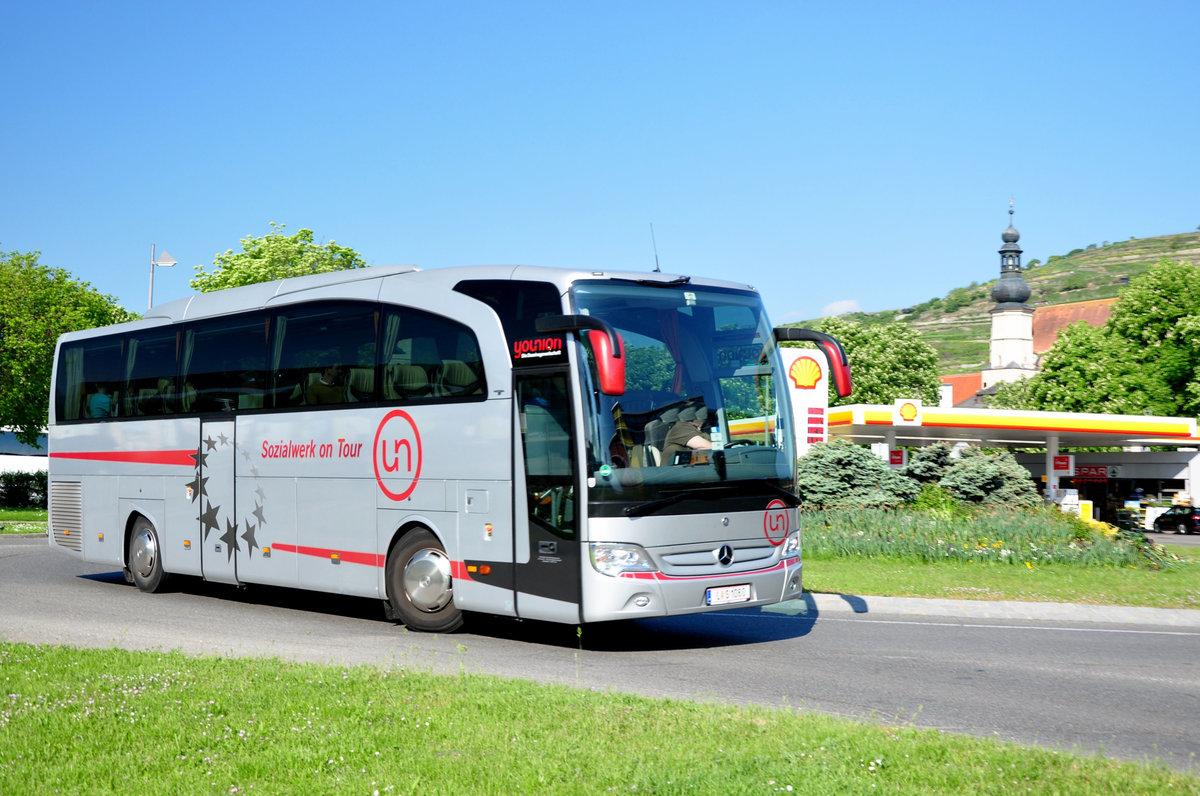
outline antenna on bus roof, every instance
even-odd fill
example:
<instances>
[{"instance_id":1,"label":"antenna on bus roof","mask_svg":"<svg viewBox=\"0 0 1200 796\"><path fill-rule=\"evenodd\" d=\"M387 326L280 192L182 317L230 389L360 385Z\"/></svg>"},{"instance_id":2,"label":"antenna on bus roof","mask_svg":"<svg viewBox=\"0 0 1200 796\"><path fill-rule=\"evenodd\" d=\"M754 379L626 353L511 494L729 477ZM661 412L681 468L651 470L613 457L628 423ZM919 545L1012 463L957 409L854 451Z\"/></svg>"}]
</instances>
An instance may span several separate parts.
<instances>
[{"instance_id":1,"label":"antenna on bus roof","mask_svg":"<svg viewBox=\"0 0 1200 796\"><path fill-rule=\"evenodd\" d=\"M661 272L659 265L656 243L654 232L653 223L650 223L650 228L652 236L652 242L655 258L655 267L654 272Z\"/></svg>"}]
</instances>

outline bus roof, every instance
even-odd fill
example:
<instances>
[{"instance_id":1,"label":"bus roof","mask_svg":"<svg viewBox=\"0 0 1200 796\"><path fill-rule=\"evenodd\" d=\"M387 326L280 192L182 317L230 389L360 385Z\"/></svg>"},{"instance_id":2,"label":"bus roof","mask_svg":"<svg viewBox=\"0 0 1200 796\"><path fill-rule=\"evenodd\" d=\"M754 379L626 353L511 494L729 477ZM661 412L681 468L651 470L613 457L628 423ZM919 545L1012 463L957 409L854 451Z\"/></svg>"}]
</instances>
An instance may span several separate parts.
<instances>
[{"instance_id":1,"label":"bus roof","mask_svg":"<svg viewBox=\"0 0 1200 796\"><path fill-rule=\"evenodd\" d=\"M727 281L654 272L588 270L521 265L457 266L424 270L412 265L370 266L369 267L295 277L199 294L157 305L149 309L142 319L119 325L127 329L146 328L258 309L315 298L386 299L386 285L402 279L406 291L422 287L450 290L462 280L523 280L549 282L557 285L563 293L576 281L613 279L652 284L683 284L731 289L754 290L751 286ZM100 329L90 329L67 334L68 339L103 333ZM113 327L102 327L106 332Z\"/></svg>"}]
</instances>

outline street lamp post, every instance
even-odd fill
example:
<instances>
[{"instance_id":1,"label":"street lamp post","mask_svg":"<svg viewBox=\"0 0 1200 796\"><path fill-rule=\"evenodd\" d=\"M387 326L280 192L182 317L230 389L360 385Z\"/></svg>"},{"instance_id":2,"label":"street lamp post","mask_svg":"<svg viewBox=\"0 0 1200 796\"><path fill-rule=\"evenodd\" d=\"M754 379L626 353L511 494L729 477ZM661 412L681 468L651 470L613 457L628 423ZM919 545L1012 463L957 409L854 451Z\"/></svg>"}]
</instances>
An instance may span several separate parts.
<instances>
[{"instance_id":1,"label":"street lamp post","mask_svg":"<svg viewBox=\"0 0 1200 796\"><path fill-rule=\"evenodd\" d=\"M156 266L161 267L171 267L177 264L177 261L173 259L165 249L161 255L155 256L155 244L152 243L151 250L151 254L149 280L149 288L148 311L153 305L153 296L154 270Z\"/></svg>"}]
</instances>

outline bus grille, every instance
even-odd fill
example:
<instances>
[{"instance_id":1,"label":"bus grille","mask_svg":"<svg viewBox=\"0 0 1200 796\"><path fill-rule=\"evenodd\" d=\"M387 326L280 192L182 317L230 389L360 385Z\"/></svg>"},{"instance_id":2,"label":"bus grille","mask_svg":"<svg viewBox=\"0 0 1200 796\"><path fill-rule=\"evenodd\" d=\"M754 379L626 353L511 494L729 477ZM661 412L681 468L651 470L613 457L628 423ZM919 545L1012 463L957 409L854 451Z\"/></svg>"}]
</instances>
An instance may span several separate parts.
<instances>
[{"instance_id":1,"label":"bus grille","mask_svg":"<svg viewBox=\"0 0 1200 796\"><path fill-rule=\"evenodd\" d=\"M676 548L656 556L662 572L667 575L684 577L722 575L758 570L772 566L776 561L776 549L769 545L756 542L735 541L728 545L733 556L729 564L721 564L718 559L722 545L713 543Z\"/></svg>"},{"instance_id":2,"label":"bus grille","mask_svg":"<svg viewBox=\"0 0 1200 796\"><path fill-rule=\"evenodd\" d=\"M80 482L56 482L50 482L49 505L50 509L51 527L54 543L59 546L78 552L82 552L82 491Z\"/></svg>"}]
</instances>

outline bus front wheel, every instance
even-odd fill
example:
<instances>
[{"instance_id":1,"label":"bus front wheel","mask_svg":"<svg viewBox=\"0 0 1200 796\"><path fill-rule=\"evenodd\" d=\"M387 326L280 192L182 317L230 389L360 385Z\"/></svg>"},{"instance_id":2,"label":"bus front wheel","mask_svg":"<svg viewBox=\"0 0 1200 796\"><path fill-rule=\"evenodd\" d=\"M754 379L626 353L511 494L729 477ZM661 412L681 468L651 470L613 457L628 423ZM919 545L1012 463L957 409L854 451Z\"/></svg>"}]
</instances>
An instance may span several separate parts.
<instances>
[{"instance_id":1,"label":"bus front wheel","mask_svg":"<svg viewBox=\"0 0 1200 796\"><path fill-rule=\"evenodd\" d=\"M437 537L427 529L419 528L406 534L395 543L388 557L385 572L389 613L392 618L398 619L411 629L428 632L452 632L463 625L462 613L454 606L451 567L451 563Z\"/></svg>"},{"instance_id":2,"label":"bus front wheel","mask_svg":"<svg viewBox=\"0 0 1200 796\"><path fill-rule=\"evenodd\" d=\"M128 571L132 581L141 591L150 593L158 591L166 585L168 577L162 567L160 540L152 524L143 517L137 517L130 531L128 554Z\"/></svg>"}]
</instances>

